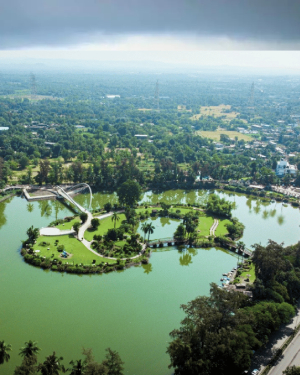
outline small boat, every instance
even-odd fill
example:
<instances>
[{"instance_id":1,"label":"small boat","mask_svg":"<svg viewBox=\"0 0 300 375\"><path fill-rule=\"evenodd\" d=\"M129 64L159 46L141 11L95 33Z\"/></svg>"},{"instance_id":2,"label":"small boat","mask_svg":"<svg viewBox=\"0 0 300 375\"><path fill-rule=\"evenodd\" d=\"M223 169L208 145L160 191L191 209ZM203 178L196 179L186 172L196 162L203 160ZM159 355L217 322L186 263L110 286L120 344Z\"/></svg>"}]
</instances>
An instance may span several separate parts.
<instances>
[{"instance_id":1,"label":"small boat","mask_svg":"<svg viewBox=\"0 0 300 375\"><path fill-rule=\"evenodd\" d=\"M224 281L224 278L221 278L220 281Z\"/></svg>"},{"instance_id":2,"label":"small boat","mask_svg":"<svg viewBox=\"0 0 300 375\"><path fill-rule=\"evenodd\" d=\"M227 273L224 273L221 275L226 276L227 276Z\"/></svg>"}]
</instances>

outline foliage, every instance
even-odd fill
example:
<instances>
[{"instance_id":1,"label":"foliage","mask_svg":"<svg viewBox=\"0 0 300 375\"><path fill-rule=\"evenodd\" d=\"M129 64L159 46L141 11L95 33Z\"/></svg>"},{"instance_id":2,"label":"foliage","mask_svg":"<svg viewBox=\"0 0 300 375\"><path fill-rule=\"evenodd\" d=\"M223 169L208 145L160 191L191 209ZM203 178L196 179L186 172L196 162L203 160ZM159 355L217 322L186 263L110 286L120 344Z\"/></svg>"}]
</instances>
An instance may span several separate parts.
<instances>
[{"instance_id":1,"label":"foliage","mask_svg":"<svg viewBox=\"0 0 300 375\"><path fill-rule=\"evenodd\" d=\"M181 222L177 228L174 234L174 238L177 239L183 239L185 236L185 228L183 224Z\"/></svg>"},{"instance_id":2,"label":"foliage","mask_svg":"<svg viewBox=\"0 0 300 375\"><path fill-rule=\"evenodd\" d=\"M293 365L288 367L283 371L283 375L300 375L300 367Z\"/></svg>"},{"instance_id":3,"label":"foliage","mask_svg":"<svg viewBox=\"0 0 300 375\"><path fill-rule=\"evenodd\" d=\"M117 194L121 205L129 206L133 206L135 204L140 200L141 196L141 188L138 182L129 180L125 182L117 189Z\"/></svg>"},{"instance_id":4,"label":"foliage","mask_svg":"<svg viewBox=\"0 0 300 375\"><path fill-rule=\"evenodd\" d=\"M229 223L225 225L228 231L230 237L234 240L239 238L242 237L245 226L236 218L232 218L231 223Z\"/></svg>"},{"instance_id":5,"label":"foliage","mask_svg":"<svg viewBox=\"0 0 300 375\"><path fill-rule=\"evenodd\" d=\"M107 213L111 211L112 207L112 204L109 202L108 202L104 204L104 209L105 209Z\"/></svg>"},{"instance_id":6,"label":"foliage","mask_svg":"<svg viewBox=\"0 0 300 375\"><path fill-rule=\"evenodd\" d=\"M0 341L0 365L4 363L4 362L8 362L10 358L10 354L9 353L11 350L11 346L10 344L6 344L4 341Z\"/></svg>"},{"instance_id":7,"label":"foliage","mask_svg":"<svg viewBox=\"0 0 300 375\"><path fill-rule=\"evenodd\" d=\"M227 201L223 198L221 198L215 194L210 194L209 198L206 205L206 209L208 212L227 217L231 217L231 212L233 208L233 203Z\"/></svg>"},{"instance_id":8,"label":"foliage","mask_svg":"<svg viewBox=\"0 0 300 375\"><path fill-rule=\"evenodd\" d=\"M80 226L81 226L81 223L79 222L75 222L73 225L73 227L74 231L78 234Z\"/></svg>"},{"instance_id":9,"label":"foliage","mask_svg":"<svg viewBox=\"0 0 300 375\"><path fill-rule=\"evenodd\" d=\"M91 221L92 228L96 230L100 225L100 220L97 218L93 218Z\"/></svg>"}]
</instances>

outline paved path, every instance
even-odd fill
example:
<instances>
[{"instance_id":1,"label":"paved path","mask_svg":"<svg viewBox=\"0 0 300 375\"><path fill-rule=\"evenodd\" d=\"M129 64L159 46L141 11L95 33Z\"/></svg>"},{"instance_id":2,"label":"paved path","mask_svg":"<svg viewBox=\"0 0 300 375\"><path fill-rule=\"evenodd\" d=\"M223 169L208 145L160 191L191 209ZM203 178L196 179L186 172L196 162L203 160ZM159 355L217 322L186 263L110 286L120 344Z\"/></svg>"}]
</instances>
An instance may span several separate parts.
<instances>
[{"instance_id":1,"label":"paved path","mask_svg":"<svg viewBox=\"0 0 300 375\"><path fill-rule=\"evenodd\" d=\"M275 332L271 335L270 340L267 344L265 348L262 348L256 352L252 360L251 371L254 369L259 369L261 373L267 365L273 356L276 349L280 348L291 334L295 328L300 322L300 302L298 302L298 306L297 315L295 315L289 324L281 326L279 330ZM294 364L298 366L300 365L300 333L299 331L289 346L287 347L282 356L274 367L269 371L268 375L282 375L282 371L287 367Z\"/></svg>"},{"instance_id":2,"label":"paved path","mask_svg":"<svg viewBox=\"0 0 300 375\"><path fill-rule=\"evenodd\" d=\"M295 365L296 366L300 366L300 333L299 331L291 343L284 352L281 359L277 365L270 370L269 375L282 375L282 373L287 367Z\"/></svg>"},{"instance_id":3,"label":"paved path","mask_svg":"<svg viewBox=\"0 0 300 375\"><path fill-rule=\"evenodd\" d=\"M57 228L53 227L45 227L40 229L40 235L51 236L60 236L64 235L75 234L75 232L73 229L67 230L61 230Z\"/></svg>"},{"instance_id":4,"label":"paved path","mask_svg":"<svg viewBox=\"0 0 300 375\"><path fill-rule=\"evenodd\" d=\"M219 222L217 219L214 219L214 222L211 228L210 229L210 235L215 235L215 230L217 229Z\"/></svg>"},{"instance_id":5,"label":"paved path","mask_svg":"<svg viewBox=\"0 0 300 375\"><path fill-rule=\"evenodd\" d=\"M145 250L146 249L146 245L144 244L142 244L142 248L141 252L137 255L133 257L129 258L123 258L105 257L103 256L91 248L91 243L93 243L88 241L84 239L83 238L82 242L85 247L97 256L98 256L104 259L116 260L120 259L122 260L131 259L135 259L141 256Z\"/></svg>"}]
</instances>

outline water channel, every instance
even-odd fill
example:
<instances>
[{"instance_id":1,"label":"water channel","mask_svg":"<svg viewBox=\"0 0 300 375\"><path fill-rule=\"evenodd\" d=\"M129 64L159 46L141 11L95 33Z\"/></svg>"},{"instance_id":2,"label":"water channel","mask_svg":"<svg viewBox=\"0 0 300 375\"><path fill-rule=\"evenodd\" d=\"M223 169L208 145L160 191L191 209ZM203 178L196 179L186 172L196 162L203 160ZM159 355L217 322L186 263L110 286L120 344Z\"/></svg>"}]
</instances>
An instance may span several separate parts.
<instances>
[{"instance_id":1,"label":"water channel","mask_svg":"<svg viewBox=\"0 0 300 375\"><path fill-rule=\"evenodd\" d=\"M109 347L118 351L125 363L126 374L147 375L172 374L168 368L169 358L165 352L169 338L169 332L178 326L183 316L179 306L200 295L208 295L210 282L219 283L220 276L231 269L238 261L234 254L218 249L188 249L180 252L174 247L167 247L152 253L149 265L134 267L124 271L101 275L84 276L70 275L41 270L24 263L19 253L21 240L26 238L26 231L29 226L43 227L56 218L61 218L70 214L69 209L59 202L42 201L30 204L24 199L14 197L0 204L0 273L1 291L0 314L0 339L12 344L13 349L10 362L0 367L0 375L12 374L14 366L21 362L18 356L19 348L30 339L36 341L42 349L39 360L55 351L67 361L81 357L81 347L93 348L96 359L103 360L105 348ZM254 243L266 244L269 239L290 244L298 242L300 218L299 210L281 203L267 203L241 195L231 195L224 193L218 193L237 204L234 213L246 227L242 240L249 246ZM143 198L143 202L189 203L205 201L209 193L205 191L189 191L175 190L157 194L146 192ZM165 237L171 236L178 223L169 225L168 220L157 219L154 223L155 228L154 239L161 234ZM93 206L98 207L110 200L113 204L116 199L115 195L103 194L94 194ZM88 206L88 196L80 195L75 198L80 204Z\"/></svg>"}]
</instances>

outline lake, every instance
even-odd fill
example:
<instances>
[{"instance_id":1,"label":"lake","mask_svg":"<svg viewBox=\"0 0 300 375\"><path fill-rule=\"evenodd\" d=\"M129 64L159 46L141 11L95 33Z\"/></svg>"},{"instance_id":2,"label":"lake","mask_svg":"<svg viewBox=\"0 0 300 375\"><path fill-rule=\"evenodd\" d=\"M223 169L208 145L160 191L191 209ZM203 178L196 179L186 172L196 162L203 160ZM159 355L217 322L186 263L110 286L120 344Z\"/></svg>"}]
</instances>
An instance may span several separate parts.
<instances>
[{"instance_id":1,"label":"lake","mask_svg":"<svg viewBox=\"0 0 300 375\"><path fill-rule=\"evenodd\" d=\"M180 251L173 247L165 247L153 252L148 265L133 267L124 271L100 275L70 275L41 270L24 263L19 253L21 241L26 238L26 231L29 226L43 227L55 219L70 215L69 209L58 201L43 201L30 203L19 197L13 197L0 204L0 280L1 284L0 339L12 344L11 361L0 367L0 374L5 375L13 372L14 367L22 361L18 354L25 341L32 340L37 341L42 350L39 356L40 361L54 351L65 359L65 363L80 358L82 347L93 348L96 359L100 361L104 358L105 348L109 347L118 351L125 364L125 374L147 375L172 374L168 368L169 358L165 352L169 339L169 332L178 327L183 315L179 306L200 295L208 295L210 282L218 283L223 272L227 272L238 263L235 254L219 249L187 249ZM266 244L269 238L287 244L297 243L299 236L299 210L281 203L267 203L238 194L217 193L236 203L236 207L233 213L246 227L242 240L249 246L254 243ZM206 201L209 191L191 191L173 190L158 194L148 192L143 195L143 202L187 203ZM171 236L179 223L159 218L152 222L156 229L151 238ZM117 202L115 194L105 194L95 193L93 201L94 208L101 206L108 201ZM79 203L88 207L89 199L88 195L80 195L75 198Z\"/></svg>"}]
</instances>

